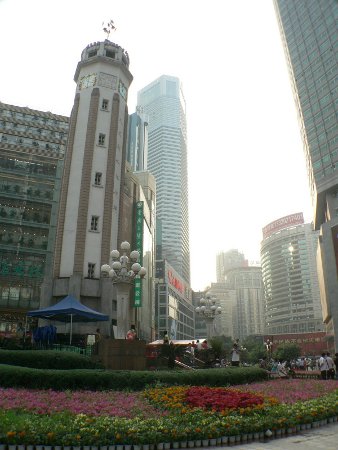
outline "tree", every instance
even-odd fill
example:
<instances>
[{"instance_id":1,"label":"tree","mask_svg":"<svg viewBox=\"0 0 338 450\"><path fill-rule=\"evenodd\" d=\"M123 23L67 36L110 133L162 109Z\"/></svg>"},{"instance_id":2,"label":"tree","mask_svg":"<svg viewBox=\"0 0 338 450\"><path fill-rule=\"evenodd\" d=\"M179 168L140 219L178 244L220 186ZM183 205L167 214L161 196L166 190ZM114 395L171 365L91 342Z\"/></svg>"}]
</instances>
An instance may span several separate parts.
<instances>
[{"instance_id":1,"label":"tree","mask_svg":"<svg viewBox=\"0 0 338 450\"><path fill-rule=\"evenodd\" d=\"M246 361L252 364L258 363L257 362L261 359L262 359L267 356L266 353L265 346L264 348L262 337L250 336L249 336L244 340L243 345L246 349Z\"/></svg>"},{"instance_id":2,"label":"tree","mask_svg":"<svg viewBox=\"0 0 338 450\"><path fill-rule=\"evenodd\" d=\"M220 359L224 350L224 343L221 337L212 337L209 343L214 353L215 357L216 358Z\"/></svg>"},{"instance_id":3,"label":"tree","mask_svg":"<svg viewBox=\"0 0 338 450\"><path fill-rule=\"evenodd\" d=\"M279 346L273 354L274 359L285 361L290 361L290 360L298 358L301 354L301 349L298 345L294 344L284 344L283 346Z\"/></svg>"}]
</instances>

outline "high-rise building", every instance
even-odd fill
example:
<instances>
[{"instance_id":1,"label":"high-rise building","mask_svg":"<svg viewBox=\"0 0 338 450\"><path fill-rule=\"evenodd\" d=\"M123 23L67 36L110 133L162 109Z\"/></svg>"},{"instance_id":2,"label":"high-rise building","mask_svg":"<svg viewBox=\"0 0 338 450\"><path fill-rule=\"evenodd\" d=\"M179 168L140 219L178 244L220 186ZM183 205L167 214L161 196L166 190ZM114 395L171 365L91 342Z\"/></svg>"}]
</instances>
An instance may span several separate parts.
<instances>
[{"instance_id":1,"label":"high-rise building","mask_svg":"<svg viewBox=\"0 0 338 450\"><path fill-rule=\"evenodd\" d=\"M337 59L338 42L337 37L337 27L338 9L336 0L274 0L279 26L284 47L300 124L314 209L314 228L321 231L318 252L318 260L321 297L324 321L327 325L327 330L332 337L332 344L338 350L338 203L338 129L337 114L338 110Z\"/></svg>"},{"instance_id":2,"label":"high-rise building","mask_svg":"<svg viewBox=\"0 0 338 450\"><path fill-rule=\"evenodd\" d=\"M155 286L156 291L155 293L156 299L155 306L156 310L155 314L156 320L156 335L158 339L163 338L166 331L171 339L190 340L195 339L195 319L194 308L192 300L192 292L190 287L169 264L168 261L157 261L156 268L156 277L158 281Z\"/></svg>"},{"instance_id":3,"label":"high-rise building","mask_svg":"<svg viewBox=\"0 0 338 450\"><path fill-rule=\"evenodd\" d=\"M157 259L165 259L186 282L190 284L189 218L188 213L188 188L187 155L186 110L181 84L178 78L163 75L138 92L138 106L147 116L149 121L148 158L148 169L156 178L156 233Z\"/></svg>"},{"instance_id":4,"label":"high-rise building","mask_svg":"<svg viewBox=\"0 0 338 450\"><path fill-rule=\"evenodd\" d=\"M263 335L265 330L264 313L264 293L262 275L262 271L260 267L252 266L246 267L239 267L231 269L226 272L226 287L228 294L228 299L233 301L227 304L232 307L232 316L233 338L243 339L248 336L257 335Z\"/></svg>"},{"instance_id":5,"label":"high-rise building","mask_svg":"<svg viewBox=\"0 0 338 450\"><path fill-rule=\"evenodd\" d=\"M241 267L248 267L248 262L245 258L243 253L241 253L236 249L232 249L226 252L221 252L216 255L216 278L218 283L221 283L225 281L225 274L228 270Z\"/></svg>"},{"instance_id":6,"label":"high-rise building","mask_svg":"<svg viewBox=\"0 0 338 450\"><path fill-rule=\"evenodd\" d=\"M9 336L14 333L19 322L25 323L26 311L40 308L40 290L44 277L51 272L55 238L63 162L68 132L68 117L17 106L0 103L0 332L5 332Z\"/></svg>"},{"instance_id":7,"label":"high-rise building","mask_svg":"<svg viewBox=\"0 0 338 450\"><path fill-rule=\"evenodd\" d=\"M127 151L127 160L130 164L134 172L135 171L143 171L147 170L148 148L148 123L144 115L139 110L129 116L128 140Z\"/></svg>"},{"instance_id":8,"label":"high-rise building","mask_svg":"<svg viewBox=\"0 0 338 450\"><path fill-rule=\"evenodd\" d=\"M304 224L303 213L298 213L278 219L263 228L263 240L261 244L261 253L262 273L264 286L266 333L272 334L322 331L323 327L321 313L320 296L316 265L316 256L318 236L318 231L313 231L312 224Z\"/></svg>"}]
</instances>

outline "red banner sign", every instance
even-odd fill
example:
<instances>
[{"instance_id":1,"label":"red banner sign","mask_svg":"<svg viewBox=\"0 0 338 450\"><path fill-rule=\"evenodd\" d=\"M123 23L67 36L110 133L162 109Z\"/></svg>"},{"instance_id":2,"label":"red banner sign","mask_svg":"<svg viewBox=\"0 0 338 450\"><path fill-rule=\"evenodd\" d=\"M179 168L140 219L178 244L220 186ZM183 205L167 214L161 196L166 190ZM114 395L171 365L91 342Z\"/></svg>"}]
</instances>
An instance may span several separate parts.
<instances>
[{"instance_id":1,"label":"red banner sign","mask_svg":"<svg viewBox=\"0 0 338 450\"><path fill-rule=\"evenodd\" d=\"M167 272L169 284L171 285L177 290L183 294L184 292L184 285L179 279L174 276L171 270L168 270Z\"/></svg>"},{"instance_id":2,"label":"red banner sign","mask_svg":"<svg viewBox=\"0 0 338 450\"><path fill-rule=\"evenodd\" d=\"M297 213L295 214L289 215L281 218L269 224L262 229L263 235L263 239L265 239L280 230L304 223L303 213Z\"/></svg>"}]
</instances>

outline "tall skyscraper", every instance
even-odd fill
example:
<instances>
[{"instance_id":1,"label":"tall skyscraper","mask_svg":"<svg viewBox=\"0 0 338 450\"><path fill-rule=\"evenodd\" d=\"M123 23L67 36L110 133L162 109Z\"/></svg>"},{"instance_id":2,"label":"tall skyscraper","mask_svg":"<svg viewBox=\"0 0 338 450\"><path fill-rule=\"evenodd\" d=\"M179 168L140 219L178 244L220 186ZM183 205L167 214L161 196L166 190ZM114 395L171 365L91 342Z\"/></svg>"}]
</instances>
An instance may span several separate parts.
<instances>
[{"instance_id":1,"label":"tall skyscraper","mask_svg":"<svg viewBox=\"0 0 338 450\"><path fill-rule=\"evenodd\" d=\"M27 311L40 308L40 291L45 275L51 271L57 221L57 214L64 156L68 132L68 117L22 107L0 103L0 332L6 332L8 336L14 335L19 322L25 323Z\"/></svg>"},{"instance_id":2,"label":"tall skyscraper","mask_svg":"<svg viewBox=\"0 0 338 450\"><path fill-rule=\"evenodd\" d=\"M317 262L319 266L320 287L324 322L327 324L327 330L332 337L332 345L338 350L338 185L338 129L337 114L338 110L337 59L337 27L338 9L336 0L274 0L279 25L286 56L300 124L314 209L314 226L320 233Z\"/></svg>"},{"instance_id":3,"label":"tall skyscraper","mask_svg":"<svg viewBox=\"0 0 338 450\"><path fill-rule=\"evenodd\" d=\"M127 160L130 164L134 172L135 171L143 171L147 170L148 148L148 123L141 111L137 111L129 116L128 138L127 153Z\"/></svg>"},{"instance_id":4,"label":"tall skyscraper","mask_svg":"<svg viewBox=\"0 0 338 450\"><path fill-rule=\"evenodd\" d=\"M149 118L148 163L148 169L156 178L156 197L157 259L165 259L186 282L190 285L190 260L189 237L187 152L186 109L181 84L178 78L163 75L138 92L138 106Z\"/></svg>"},{"instance_id":5,"label":"tall skyscraper","mask_svg":"<svg viewBox=\"0 0 338 450\"><path fill-rule=\"evenodd\" d=\"M295 333L322 331L323 327L321 313L320 297L316 265L316 255L318 236L318 231L313 231L312 224L304 224L303 213L298 213L278 219L263 228L263 240L261 246L261 253L262 273L264 286L266 331L268 334Z\"/></svg>"}]
</instances>

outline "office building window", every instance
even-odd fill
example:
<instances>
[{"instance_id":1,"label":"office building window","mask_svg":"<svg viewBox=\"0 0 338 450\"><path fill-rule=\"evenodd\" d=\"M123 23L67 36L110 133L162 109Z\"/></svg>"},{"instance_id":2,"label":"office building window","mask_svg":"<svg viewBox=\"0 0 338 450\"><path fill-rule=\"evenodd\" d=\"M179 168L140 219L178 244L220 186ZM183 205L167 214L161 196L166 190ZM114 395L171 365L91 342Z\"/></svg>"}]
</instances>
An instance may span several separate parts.
<instances>
[{"instance_id":1,"label":"office building window","mask_svg":"<svg viewBox=\"0 0 338 450\"><path fill-rule=\"evenodd\" d=\"M98 144L98 145L102 146L105 145L105 136L106 138L105 134L100 133L99 135Z\"/></svg>"},{"instance_id":2,"label":"office building window","mask_svg":"<svg viewBox=\"0 0 338 450\"><path fill-rule=\"evenodd\" d=\"M102 105L101 106L102 110L108 110L109 101L107 99L103 99L102 101Z\"/></svg>"},{"instance_id":3,"label":"office building window","mask_svg":"<svg viewBox=\"0 0 338 450\"><path fill-rule=\"evenodd\" d=\"M88 278L95 278L95 263L88 263Z\"/></svg>"},{"instance_id":4,"label":"office building window","mask_svg":"<svg viewBox=\"0 0 338 450\"><path fill-rule=\"evenodd\" d=\"M102 184L102 173L96 172L95 175L94 184L97 186L101 186Z\"/></svg>"},{"instance_id":5,"label":"office building window","mask_svg":"<svg viewBox=\"0 0 338 450\"><path fill-rule=\"evenodd\" d=\"M91 219L91 225L90 230L93 231L98 231L98 229L99 217L97 216L92 216Z\"/></svg>"}]
</instances>

